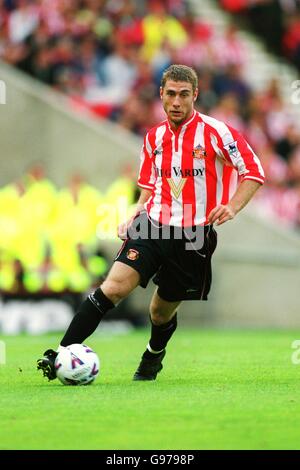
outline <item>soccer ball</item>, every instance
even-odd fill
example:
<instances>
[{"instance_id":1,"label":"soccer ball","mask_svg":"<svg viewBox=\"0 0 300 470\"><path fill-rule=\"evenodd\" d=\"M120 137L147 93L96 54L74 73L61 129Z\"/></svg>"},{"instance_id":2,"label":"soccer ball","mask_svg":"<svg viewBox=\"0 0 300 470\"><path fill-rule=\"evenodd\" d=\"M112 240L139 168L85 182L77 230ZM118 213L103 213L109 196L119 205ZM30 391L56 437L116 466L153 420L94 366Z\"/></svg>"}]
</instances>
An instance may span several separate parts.
<instances>
[{"instance_id":1,"label":"soccer ball","mask_svg":"<svg viewBox=\"0 0 300 470\"><path fill-rule=\"evenodd\" d=\"M55 366L57 378L65 385L84 385L91 384L99 374L100 366L100 362L96 353L89 347L83 344L72 344L60 350L55 360Z\"/></svg>"}]
</instances>

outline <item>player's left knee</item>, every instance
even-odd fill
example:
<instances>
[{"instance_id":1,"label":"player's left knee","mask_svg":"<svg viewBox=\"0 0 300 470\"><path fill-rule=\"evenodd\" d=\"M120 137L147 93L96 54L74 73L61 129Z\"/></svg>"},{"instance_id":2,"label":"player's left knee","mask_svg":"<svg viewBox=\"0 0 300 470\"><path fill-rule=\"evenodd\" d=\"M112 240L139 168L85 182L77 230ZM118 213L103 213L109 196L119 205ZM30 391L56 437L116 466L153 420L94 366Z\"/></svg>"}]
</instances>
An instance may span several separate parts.
<instances>
[{"instance_id":1,"label":"player's left knee","mask_svg":"<svg viewBox=\"0 0 300 470\"><path fill-rule=\"evenodd\" d=\"M157 326L162 325L166 323L172 318L172 314L165 314L163 313L159 310L154 307L153 306L150 310L150 315L152 323Z\"/></svg>"}]
</instances>

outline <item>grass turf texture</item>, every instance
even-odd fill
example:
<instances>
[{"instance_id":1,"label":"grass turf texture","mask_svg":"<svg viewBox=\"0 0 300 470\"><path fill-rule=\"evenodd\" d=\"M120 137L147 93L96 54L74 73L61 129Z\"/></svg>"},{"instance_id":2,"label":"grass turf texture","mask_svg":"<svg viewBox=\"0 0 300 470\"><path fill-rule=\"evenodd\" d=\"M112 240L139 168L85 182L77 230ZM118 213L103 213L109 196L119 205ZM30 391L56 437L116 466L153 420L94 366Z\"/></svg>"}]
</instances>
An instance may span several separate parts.
<instances>
[{"instance_id":1,"label":"grass turf texture","mask_svg":"<svg viewBox=\"0 0 300 470\"><path fill-rule=\"evenodd\" d=\"M125 336L103 336L94 334L86 343L98 352L101 362L101 374L93 385L85 387L64 386L57 381L49 382L37 371L35 361L47 347L56 347L60 336L52 335L36 337L23 336L2 338L6 344L7 364L0 366L1 401L0 412L0 449L180 449L300 449L300 429L299 425L300 407L299 389L300 365L293 365L291 361L292 350L291 343L300 337L300 331L207 331L179 329L170 343L164 363L164 368L155 382L132 382L132 377L148 339L148 331L135 331Z\"/></svg>"}]
</instances>

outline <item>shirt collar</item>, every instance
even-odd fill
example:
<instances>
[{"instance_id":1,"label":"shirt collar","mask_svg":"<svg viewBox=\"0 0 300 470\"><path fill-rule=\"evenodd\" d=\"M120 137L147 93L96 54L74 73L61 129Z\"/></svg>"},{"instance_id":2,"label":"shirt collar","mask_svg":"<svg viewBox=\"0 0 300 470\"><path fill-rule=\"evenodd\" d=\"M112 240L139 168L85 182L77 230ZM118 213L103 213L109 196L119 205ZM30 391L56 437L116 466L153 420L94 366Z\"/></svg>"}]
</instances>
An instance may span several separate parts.
<instances>
[{"instance_id":1,"label":"shirt collar","mask_svg":"<svg viewBox=\"0 0 300 470\"><path fill-rule=\"evenodd\" d=\"M167 119L167 122L170 130L173 132L175 131L176 132L180 131L183 128L181 127L187 126L193 121L197 113L196 114L196 110L194 110L192 115L189 119L184 121L176 130L172 129L171 125L169 121L169 119Z\"/></svg>"}]
</instances>

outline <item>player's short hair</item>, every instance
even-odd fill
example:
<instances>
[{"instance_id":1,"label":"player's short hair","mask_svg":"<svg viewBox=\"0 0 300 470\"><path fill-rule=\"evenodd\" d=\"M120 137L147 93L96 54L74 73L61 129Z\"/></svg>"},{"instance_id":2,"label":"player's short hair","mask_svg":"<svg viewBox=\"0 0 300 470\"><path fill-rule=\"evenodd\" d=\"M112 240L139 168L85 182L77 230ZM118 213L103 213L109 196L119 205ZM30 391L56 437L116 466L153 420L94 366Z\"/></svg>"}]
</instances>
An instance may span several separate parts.
<instances>
[{"instance_id":1,"label":"player's short hair","mask_svg":"<svg viewBox=\"0 0 300 470\"><path fill-rule=\"evenodd\" d=\"M194 69L185 65L177 64L173 64L167 68L164 72L162 76L161 83L161 87L164 88L167 80L171 80L176 82L180 81L187 82L191 83L193 91L194 92L198 86L198 78L196 73Z\"/></svg>"}]
</instances>

